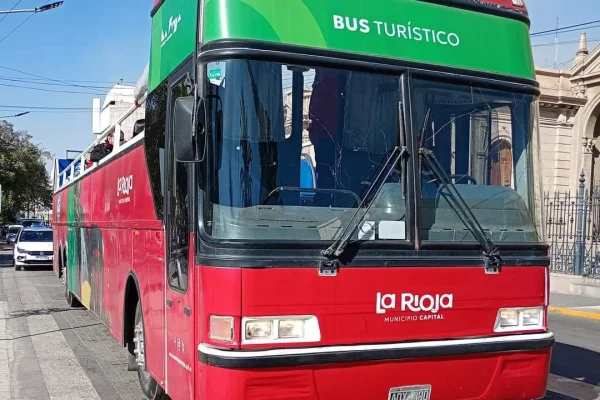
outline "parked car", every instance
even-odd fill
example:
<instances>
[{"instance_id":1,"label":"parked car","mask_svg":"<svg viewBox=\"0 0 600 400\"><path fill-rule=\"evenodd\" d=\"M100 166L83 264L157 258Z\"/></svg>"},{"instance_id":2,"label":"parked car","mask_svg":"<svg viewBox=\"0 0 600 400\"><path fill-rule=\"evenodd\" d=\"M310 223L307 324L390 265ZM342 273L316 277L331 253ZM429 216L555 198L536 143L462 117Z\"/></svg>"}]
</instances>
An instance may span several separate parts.
<instances>
[{"instance_id":1,"label":"parked car","mask_svg":"<svg viewBox=\"0 0 600 400\"><path fill-rule=\"evenodd\" d=\"M53 230L45 227L30 227L28 228L23 228L19 234L13 250L13 263L15 270L19 271L30 266L47 266L51 267L53 263Z\"/></svg>"},{"instance_id":2,"label":"parked car","mask_svg":"<svg viewBox=\"0 0 600 400\"><path fill-rule=\"evenodd\" d=\"M8 233L6 237L6 243L9 244L14 244L16 240L16 238L18 234L23 227L24 226L18 225L10 225L8 228Z\"/></svg>"}]
</instances>

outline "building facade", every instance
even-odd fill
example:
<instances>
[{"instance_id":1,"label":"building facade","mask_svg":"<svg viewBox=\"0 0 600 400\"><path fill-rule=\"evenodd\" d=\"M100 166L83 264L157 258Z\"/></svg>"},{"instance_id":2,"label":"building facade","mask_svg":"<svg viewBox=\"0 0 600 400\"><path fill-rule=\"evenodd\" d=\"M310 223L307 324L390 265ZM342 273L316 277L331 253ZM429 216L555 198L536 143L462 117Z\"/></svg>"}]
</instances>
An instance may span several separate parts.
<instances>
[{"instance_id":1,"label":"building facade","mask_svg":"<svg viewBox=\"0 0 600 400\"><path fill-rule=\"evenodd\" d=\"M590 52L587 47L586 35L582 34L573 65L569 70L557 70L541 68L536 69L537 79L540 84L541 93L540 102L541 155L545 191L552 193L569 191L574 192L579 184L579 179L582 171L585 175L587 187L600 184L600 123L597 119L600 115L600 46Z\"/></svg>"}]
</instances>

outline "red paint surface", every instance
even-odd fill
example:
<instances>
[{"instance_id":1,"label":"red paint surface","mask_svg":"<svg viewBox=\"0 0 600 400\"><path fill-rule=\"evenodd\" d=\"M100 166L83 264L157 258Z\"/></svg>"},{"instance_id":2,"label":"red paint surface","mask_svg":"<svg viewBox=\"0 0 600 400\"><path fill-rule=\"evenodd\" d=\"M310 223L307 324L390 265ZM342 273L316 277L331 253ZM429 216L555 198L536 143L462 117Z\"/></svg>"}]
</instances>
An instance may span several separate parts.
<instances>
[{"instance_id":1,"label":"red paint surface","mask_svg":"<svg viewBox=\"0 0 600 400\"><path fill-rule=\"evenodd\" d=\"M153 350L147 352L148 369L158 382L164 383L165 377L164 285L165 269L164 231L162 221L157 220L147 171L144 147L140 146L92 171L79 181L81 195L78 202L83 212L81 220L67 226L68 204L68 192L75 189L71 185L55 195L53 201L55 219L52 224L55 230L54 241L55 250L54 271L59 274L59 265L65 260L60 256L66 249L68 229L88 229L93 226L101 229L103 245L103 270L101 275L97 273L92 282L92 297L97 296L103 300L103 310L93 310L107 325L115 338L122 342L123 336L125 290L129 274L136 276L139 283L146 333L147 347ZM117 193L117 179L130 176L133 180L133 188L129 194ZM60 200L60 217L56 219L59 196Z\"/></svg>"},{"instance_id":2,"label":"red paint surface","mask_svg":"<svg viewBox=\"0 0 600 400\"><path fill-rule=\"evenodd\" d=\"M529 399L542 396L546 388L550 351L474 355L398 361L367 362L292 368L255 370L230 370L210 367L198 362L197 348L200 342L236 349L252 347L241 344L241 316L298 315L316 315L320 322L321 341L309 346L346 345L489 336L494 336L493 327L498 310L503 307L547 305L547 267L505 267L499 275L486 275L482 267L362 268L342 268L337 277L319 277L316 268L288 268L248 269L193 266L194 235L190 237L188 290L184 293L175 292L166 284L165 233L154 212L143 147L139 147L86 176L81 182L82 230L96 225L102 231L103 251L103 273L92 280L93 290L101 294L103 308L100 312L115 338L122 340L125 289L129 274L135 275L139 283L146 331L148 369L156 380L167 388L172 400L211 399L257 400L280 399L332 400L343 399L386 399L389 388L406 385L432 384L432 399ZM438 311L443 319L420 319L432 313L389 310L383 315L376 312L377 293L396 295L399 303L402 292L417 295L453 294L453 308ZM211 341L208 337L209 315L234 316L236 325L234 343L226 346ZM55 251L63 250L66 242L67 189L55 195L54 204L61 195L60 217L55 223ZM117 196L117 178L133 175L134 185L128 201L119 203L123 195ZM415 322L386 322L385 318L399 318L408 316L417 317ZM190 317L184 315L185 306L191 309ZM166 298L172 301L173 307L165 307ZM55 272L61 260L56 256Z\"/></svg>"},{"instance_id":3,"label":"red paint surface","mask_svg":"<svg viewBox=\"0 0 600 400\"><path fill-rule=\"evenodd\" d=\"M202 374L197 376L197 386L202 389L199 399L222 400L236 399L253 400L337 400L342 399L359 400L386 400L390 388L417 384L432 384L431 398L435 400L457 400L461 399L478 400L528 400L543 397L545 393L551 353L547 351L493 355L482 355L466 357L445 357L406 361L391 361L366 363L355 363L290 369L250 370L227 370L206 366Z\"/></svg>"}]
</instances>

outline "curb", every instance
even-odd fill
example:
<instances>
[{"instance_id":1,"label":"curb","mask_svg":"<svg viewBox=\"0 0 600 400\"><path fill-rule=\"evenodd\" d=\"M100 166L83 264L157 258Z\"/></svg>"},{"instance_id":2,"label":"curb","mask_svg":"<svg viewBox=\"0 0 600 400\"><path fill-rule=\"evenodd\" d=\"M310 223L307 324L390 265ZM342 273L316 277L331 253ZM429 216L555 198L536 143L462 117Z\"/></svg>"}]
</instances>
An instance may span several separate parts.
<instances>
[{"instance_id":1,"label":"curb","mask_svg":"<svg viewBox=\"0 0 600 400\"><path fill-rule=\"evenodd\" d=\"M549 306L547 311L551 312L571 316L583 318L596 320L600 320L600 313L596 313L576 310L565 308Z\"/></svg>"}]
</instances>

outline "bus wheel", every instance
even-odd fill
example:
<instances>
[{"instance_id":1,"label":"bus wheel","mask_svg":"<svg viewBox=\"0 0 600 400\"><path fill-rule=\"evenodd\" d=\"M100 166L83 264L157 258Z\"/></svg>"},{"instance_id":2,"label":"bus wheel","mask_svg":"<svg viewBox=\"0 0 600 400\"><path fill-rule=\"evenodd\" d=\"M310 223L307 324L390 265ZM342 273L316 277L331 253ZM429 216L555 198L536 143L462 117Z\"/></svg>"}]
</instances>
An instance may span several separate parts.
<instances>
[{"instance_id":1,"label":"bus wheel","mask_svg":"<svg viewBox=\"0 0 600 400\"><path fill-rule=\"evenodd\" d=\"M145 335L141 307L141 303L138 301L135 314L134 343L134 353L138 369L138 377L142 391L151 400L166 400L168 398L164 391L146 369L145 358Z\"/></svg>"},{"instance_id":2,"label":"bus wheel","mask_svg":"<svg viewBox=\"0 0 600 400\"><path fill-rule=\"evenodd\" d=\"M63 280L65 292L65 297L69 306L70 307L74 308L78 307L82 307L82 305L72 293L68 288L67 284L67 280L65 275L63 275ZM63 268L63 273L65 273L67 268Z\"/></svg>"}]
</instances>

